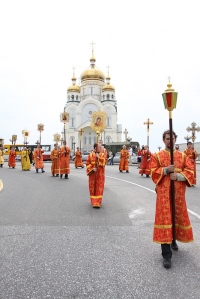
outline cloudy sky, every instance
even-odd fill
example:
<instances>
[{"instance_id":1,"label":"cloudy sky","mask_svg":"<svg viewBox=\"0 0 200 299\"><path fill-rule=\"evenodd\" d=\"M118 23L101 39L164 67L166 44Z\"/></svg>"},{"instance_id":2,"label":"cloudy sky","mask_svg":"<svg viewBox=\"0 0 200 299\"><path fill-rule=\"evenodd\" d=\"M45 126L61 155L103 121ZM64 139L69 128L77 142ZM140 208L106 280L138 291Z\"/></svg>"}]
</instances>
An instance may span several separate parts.
<instances>
[{"instance_id":1,"label":"cloudy sky","mask_svg":"<svg viewBox=\"0 0 200 299\"><path fill-rule=\"evenodd\" d=\"M194 121L200 126L200 6L199 0L154 0L150 1L146 0L92 0L0 0L0 110L0 135L7 143L13 134L18 134L18 142L23 142L21 131L25 129L30 131L30 143L35 143L39 138L37 124L41 122L45 125L42 135L42 143L53 144L53 133L61 133L62 127L59 117L66 101L66 91L71 81L74 66L77 79L90 64L89 60L91 56L91 42L95 41L94 52L96 60L96 66L106 74L108 64L110 68L111 84L115 86L118 105L118 123L122 124L123 130L127 129L132 140L139 141L141 145L147 143L147 134L146 127L143 123L149 118L154 123L150 128L150 149L155 152L158 146L162 146L162 132L169 127L168 111L163 108L162 93L166 90L169 76L173 87L178 93L177 107L173 112L173 127L178 135L177 143L185 143L184 137L190 134L185 130ZM200 143L200 133L196 133L196 141Z\"/></svg>"}]
</instances>

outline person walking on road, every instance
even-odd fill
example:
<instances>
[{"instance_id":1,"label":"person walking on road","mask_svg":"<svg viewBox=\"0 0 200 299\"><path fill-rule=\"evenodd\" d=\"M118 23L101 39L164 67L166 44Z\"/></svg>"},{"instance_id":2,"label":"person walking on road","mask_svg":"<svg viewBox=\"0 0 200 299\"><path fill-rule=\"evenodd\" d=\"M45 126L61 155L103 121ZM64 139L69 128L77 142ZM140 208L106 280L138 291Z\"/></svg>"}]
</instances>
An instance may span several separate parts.
<instances>
[{"instance_id":1,"label":"person walking on road","mask_svg":"<svg viewBox=\"0 0 200 299\"><path fill-rule=\"evenodd\" d=\"M104 190L105 174L105 167L107 159L104 149L101 145L100 145L96 143L94 145L94 149L88 156L86 162L86 172L89 178L89 186L90 198L91 204L93 208L100 208L102 203L102 199Z\"/></svg>"},{"instance_id":2,"label":"person walking on road","mask_svg":"<svg viewBox=\"0 0 200 299\"><path fill-rule=\"evenodd\" d=\"M9 169L10 167L14 169L16 166L16 154L15 149L16 148L12 147L9 154L8 163Z\"/></svg>"},{"instance_id":3,"label":"person walking on road","mask_svg":"<svg viewBox=\"0 0 200 299\"><path fill-rule=\"evenodd\" d=\"M126 171L128 174L129 170L129 164L128 166L129 158L129 152L126 148L126 145L123 145L122 150L120 152L120 156L119 171L121 172Z\"/></svg>"},{"instance_id":4,"label":"person walking on road","mask_svg":"<svg viewBox=\"0 0 200 299\"><path fill-rule=\"evenodd\" d=\"M168 130L163 133L163 141L165 145L165 149L158 152L152 155L150 163L152 181L156 184L156 206L154 228L153 241L161 244L161 247L163 259L163 266L170 269L171 265L172 250L179 250L176 241L172 242L173 238L172 216L170 192L170 180L174 181L175 197L175 215L176 237L177 240L185 243L193 241L193 233L187 209L186 200L185 198L186 186L191 186L193 181L194 173L194 166L188 157L182 152L175 150L173 151L174 165L170 165L170 131ZM175 132L173 132L173 150L177 136Z\"/></svg>"},{"instance_id":5,"label":"person walking on road","mask_svg":"<svg viewBox=\"0 0 200 299\"><path fill-rule=\"evenodd\" d=\"M28 150L25 146L22 150L21 155L21 160L22 170L25 171L29 171L31 168L29 156Z\"/></svg>"},{"instance_id":6,"label":"person walking on road","mask_svg":"<svg viewBox=\"0 0 200 299\"><path fill-rule=\"evenodd\" d=\"M51 152L50 159L51 157L52 163L51 168L52 176L60 177L59 176L59 165L58 150L58 145L56 144L54 144L54 148Z\"/></svg>"},{"instance_id":7,"label":"person walking on road","mask_svg":"<svg viewBox=\"0 0 200 299\"><path fill-rule=\"evenodd\" d=\"M187 144L187 149L184 150L184 153L189 157L191 161L194 166L194 180L192 185L194 185L192 186L196 185L196 160L198 156L198 153L197 152L192 145L192 142L188 141Z\"/></svg>"},{"instance_id":8,"label":"person walking on road","mask_svg":"<svg viewBox=\"0 0 200 299\"><path fill-rule=\"evenodd\" d=\"M42 173L46 172L44 170L44 168L43 155L42 155L44 152L45 151L40 148L40 144L38 143L37 147L34 152L34 156L35 164L36 173L38 173L38 171L40 168Z\"/></svg>"},{"instance_id":9,"label":"person walking on road","mask_svg":"<svg viewBox=\"0 0 200 299\"><path fill-rule=\"evenodd\" d=\"M66 179L70 178L68 176L68 175L70 172L70 148L66 146L66 141L63 141L63 145L60 149L59 152L59 156L60 172L60 177L61 179L64 174L65 178Z\"/></svg>"}]
</instances>

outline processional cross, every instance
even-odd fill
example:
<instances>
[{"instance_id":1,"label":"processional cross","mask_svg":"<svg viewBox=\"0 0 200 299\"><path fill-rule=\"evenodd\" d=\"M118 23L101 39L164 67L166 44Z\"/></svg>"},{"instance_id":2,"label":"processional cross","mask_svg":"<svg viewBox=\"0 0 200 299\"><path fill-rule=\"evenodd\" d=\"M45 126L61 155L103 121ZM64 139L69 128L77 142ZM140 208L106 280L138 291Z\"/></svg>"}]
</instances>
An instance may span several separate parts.
<instances>
[{"instance_id":1,"label":"processional cross","mask_svg":"<svg viewBox=\"0 0 200 299\"><path fill-rule=\"evenodd\" d=\"M188 126L186 129L189 133L191 130L192 134L191 138L193 143L194 143L196 138L195 133L195 132L199 132L200 131L200 127L195 127L198 125L194 122L192 122L191 125L191 127Z\"/></svg>"},{"instance_id":2,"label":"processional cross","mask_svg":"<svg viewBox=\"0 0 200 299\"><path fill-rule=\"evenodd\" d=\"M146 122L144 122L144 125L147 125L147 145L149 148L149 133L150 125L153 125L153 121L152 123L149 118L148 118Z\"/></svg>"}]
</instances>

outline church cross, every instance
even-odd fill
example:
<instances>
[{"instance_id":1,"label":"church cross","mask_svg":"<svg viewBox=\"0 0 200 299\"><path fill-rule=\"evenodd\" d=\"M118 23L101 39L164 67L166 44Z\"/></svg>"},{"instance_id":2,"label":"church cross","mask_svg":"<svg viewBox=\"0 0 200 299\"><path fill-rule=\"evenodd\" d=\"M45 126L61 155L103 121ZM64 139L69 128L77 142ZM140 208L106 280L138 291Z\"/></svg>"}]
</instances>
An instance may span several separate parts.
<instances>
[{"instance_id":1,"label":"church cross","mask_svg":"<svg viewBox=\"0 0 200 299\"><path fill-rule=\"evenodd\" d=\"M95 44L92 40L92 43L90 43L92 46L92 55L94 50L93 44L94 46Z\"/></svg>"}]
</instances>

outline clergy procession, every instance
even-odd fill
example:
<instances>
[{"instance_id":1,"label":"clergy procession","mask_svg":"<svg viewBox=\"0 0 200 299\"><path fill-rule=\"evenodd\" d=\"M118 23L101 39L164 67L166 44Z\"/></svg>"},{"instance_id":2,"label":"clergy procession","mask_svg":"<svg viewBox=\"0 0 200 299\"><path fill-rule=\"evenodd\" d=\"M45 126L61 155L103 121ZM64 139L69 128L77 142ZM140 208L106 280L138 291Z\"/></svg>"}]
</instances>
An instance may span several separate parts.
<instances>
[{"instance_id":1,"label":"clergy procession","mask_svg":"<svg viewBox=\"0 0 200 299\"><path fill-rule=\"evenodd\" d=\"M153 124L149 118L144 123L147 127L147 141L140 143L136 141L131 142L127 129L124 130L125 140L121 143L122 125L117 123L117 102L115 96L115 89L110 83L109 69L106 77L95 65L96 60L92 49L92 56L90 60L90 69L85 70L81 75L81 85L76 85L76 76L73 72L72 83L67 90L67 100L63 112L59 114L63 132L54 134L54 143L49 152L49 162L44 161L45 150L42 146L41 133L44 129L44 125L40 123L37 128L40 133L40 141L36 142L34 148L28 145L27 139L29 135L27 130L23 130L24 138L24 144L18 158L14 141L7 152L4 143L0 144L0 190L3 197L2 206L0 201L0 212L3 218L4 225L25 223L28 228L36 227L40 223L42 230L49 230L50 235L54 231L53 237L47 238L43 252L52 252L51 248L59 248L55 256L48 255L47 259L55 259L59 256L59 268L63 271L70 269L74 274L74 263L78 270L88 254L87 264L94 264L95 271L102 262L102 274L107 261L102 258L101 251L102 247L106 244L106 253L111 254L112 266L118 267L118 255L122 261L116 272L123 271L123 260L130 257L131 263L126 262L128 269L130 264L130 273L140 271L142 266L143 276L147 273L149 278L157 269L161 274L161 278L166 269L174 268L176 272L180 265L180 259L183 267L187 267L187 258L191 263L191 255L197 255L193 252L198 250L198 241L194 250L187 244L195 241L195 233L190 216L200 219L199 213L187 208L187 198L195 202L194 206L198 208L196 195L199 189L199 154L195 145L195 133L200 131L194 122L187 130L192 132L192 136L187 139L187 143L183 145L177 143L177 135L173 128L172 111L176 108L177 94L173 89L169 79L166 90L162 95L165 109L169 111L169 122L159 139L163 143L163 147L159 146L157 151L150 149L155 148L155 144L149 145L149 126ZM87 229L91 231L88 239L84 239ZM6 205L11 202L14 210L10 214L10 208ZM44 266L48 273L53 272L53 268ZM154 249L149 243L160 244ZM75 255L77 249L78 255L71 259L72 251ZM62 228L66 232L60 237L60 232ZM97 267L94 262L101 256ZM198 227L193 217L194 227ZM143 252L146 262L141 258ZM79 234L73 227L80 229ZM171 296L161 298L177 298ZM104 234L109 236L104 240ZM136 156L136 163L132 158ZM61 296L57 298L70 298ZM133 296L128 298L141 298ZM82 159L85 152L86 158ZM65 260L66 265L61 264ZM73 277L72 281L78 281ZM147 296L143 298L152 298Z\"/></svg>"}]
</instances>

